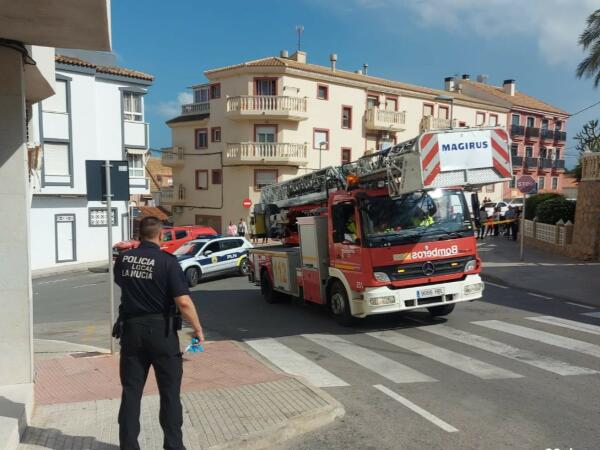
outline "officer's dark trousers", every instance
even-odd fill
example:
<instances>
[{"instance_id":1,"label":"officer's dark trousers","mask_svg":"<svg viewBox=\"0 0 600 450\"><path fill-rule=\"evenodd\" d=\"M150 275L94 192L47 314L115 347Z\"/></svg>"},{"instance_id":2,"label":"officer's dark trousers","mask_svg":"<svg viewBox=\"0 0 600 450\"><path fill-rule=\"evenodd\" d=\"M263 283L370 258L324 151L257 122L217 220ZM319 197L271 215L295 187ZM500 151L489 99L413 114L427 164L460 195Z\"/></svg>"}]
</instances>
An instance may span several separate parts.
<instances>
[{"instance_id":1,"label":"officer's dark trousers","mask_svg":"<svg viewBox=\"0 0 600 450\"><path fill-rule=\"evenodd\" d=\"M150 366L154 368L160 396L160 407L159 420L164 433L164 450L184 450L181 430L183 421L180 394L182 375L182 361L177 333L173 331L166 335L165 319L160 316L147 316L126 320L121 341L120 376L123 389L119 418L119 434L121 450L141 450L137 440L140 432L140 406L143 390Z\"/></svg>"}]
</instances>

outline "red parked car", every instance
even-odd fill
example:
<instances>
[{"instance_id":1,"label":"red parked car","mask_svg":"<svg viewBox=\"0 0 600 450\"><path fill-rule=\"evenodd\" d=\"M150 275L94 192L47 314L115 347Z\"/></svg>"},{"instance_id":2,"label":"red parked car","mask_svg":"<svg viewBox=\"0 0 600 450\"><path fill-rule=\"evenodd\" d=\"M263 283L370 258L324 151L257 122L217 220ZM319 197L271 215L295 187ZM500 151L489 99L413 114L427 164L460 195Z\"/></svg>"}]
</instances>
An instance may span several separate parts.
<instances>
[{"instance_id":1,"label":"red parked car","mask_svg":"<svg viewBox=\"0 0 600 450\"><path fill-rule=\"evenodd\" d=\"M170 253L172 253L176 250L183 244L191 240L202 238L206 238L221 237L212 227L200 225L185 226L164 227L161 233L161 249ZM113 257L124 251L136 248L140 245L140 241L135 239L119 242L113 245Z\"/></svg>"}]
</instances>

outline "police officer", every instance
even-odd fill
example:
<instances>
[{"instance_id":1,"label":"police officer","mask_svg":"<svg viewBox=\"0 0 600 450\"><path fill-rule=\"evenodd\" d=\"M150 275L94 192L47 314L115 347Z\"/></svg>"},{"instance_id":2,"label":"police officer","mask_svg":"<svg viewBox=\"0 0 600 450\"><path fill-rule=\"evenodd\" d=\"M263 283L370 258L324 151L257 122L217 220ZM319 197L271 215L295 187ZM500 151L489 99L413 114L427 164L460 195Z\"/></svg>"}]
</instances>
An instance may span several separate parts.
<instances>
[{"instance_id":1,"label":"police officer","mask_svg":"<svg viewBox=\"0 0 600 450\"><path fill-rule=\"evenodd\" d=\"M160 236L162 225L157 217L146 217L141 221L139 231L141 242L139 248L125 252L118 257L115 263L115 281L120 287L122 292L119 319L115 327L115 335L121 339L120 372L122 388L122 397L119 415L119 437L121 450L141 450L137 440L140 432L140 402L150 366L154 368L160 396L160 408L159 419L164 435L164 450L185 450L182 438L182 408L180 398L182 375L182 356L177 331L178 318L182 317L193 327L193 337L204 340L202 328L194 305L191 299L184 275L175 257L160 250Z\"/></svg>"}]
</instances>

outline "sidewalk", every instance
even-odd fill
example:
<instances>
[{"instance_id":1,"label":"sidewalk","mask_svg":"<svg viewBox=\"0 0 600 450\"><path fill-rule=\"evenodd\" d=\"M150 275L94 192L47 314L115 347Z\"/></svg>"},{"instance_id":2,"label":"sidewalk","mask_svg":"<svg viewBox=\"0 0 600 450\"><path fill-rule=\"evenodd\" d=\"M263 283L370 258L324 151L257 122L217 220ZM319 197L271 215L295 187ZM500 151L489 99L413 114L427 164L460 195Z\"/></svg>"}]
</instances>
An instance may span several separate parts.
<instances>
[{"instance_id":1,"label":"sidewalk","mask_svg":"<svg viewBox=\"0 0 600 450\"><path fill-rule=\"evenodd\" d=\"M519 260L519 242L509 241L504 235L496 237L488 237L484 240L478 240L478 246L479 254L483 261L483 268L482 277L486 280L525 290L539 294L594 306L600 306L600 263L586 263L526 246L524 253L524 261Z\"/></svg>"},{"instance_id":2,"label":"sidewalk","mask_svg":"<svg viewBox=\"0 0 600 450\"><path fill-rule=\"evenodd\" d=\"M184 437L187 450L206 449L251 449L267 448L292 437L330 423L344 414L343 406L322 390L311 387L301 380L273 370L260 362L234 341L207 342L204 354L184 355L184 376L182 386L182 401L184 408ZM23 437L18 450L50 449L57 450L118 450L118 431L117 416L121 392L119 380L118 357L90 352L50 358L36 358L36 407L32 420ZM151 370L142 403L140 446L146 450L162 450L162 434L158 420L159 397L154 376Z\"/></svg>"}]
</instances>

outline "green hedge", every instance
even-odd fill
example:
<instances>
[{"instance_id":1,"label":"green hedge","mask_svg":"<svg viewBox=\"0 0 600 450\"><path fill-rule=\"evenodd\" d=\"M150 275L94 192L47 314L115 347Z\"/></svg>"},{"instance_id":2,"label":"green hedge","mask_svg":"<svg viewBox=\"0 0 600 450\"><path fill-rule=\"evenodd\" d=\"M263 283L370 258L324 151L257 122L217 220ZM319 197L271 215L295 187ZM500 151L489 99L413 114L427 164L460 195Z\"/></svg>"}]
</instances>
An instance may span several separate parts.
<instances>
[{"instance_id":1,"label":"green hedge","mask_svg":"<svg viewBox=\"0 0 600 450\"><path fill-rule=\"evenodd\" d=\"M537 210L537 217L539 222L553 225L557 222L562 219L563 223L569 221L574 222L576 203L568 200L563 197L556 198L553 198L546 200L538 205Z\"/></svg>"},{"instance_id":2,"label":"green hedge","mask_svg":"<svg viewBox=\"0 0 600 450\"><path fill-rule=\"evenodd\" d=\"M552 193L542 193L533 195L526 199L525 208L525 219L529 220L533 220L534 217L536 217L537 209L539 205L547 200L555 198L563 198L560 194Z\"/></svg>"}]
</instances>

